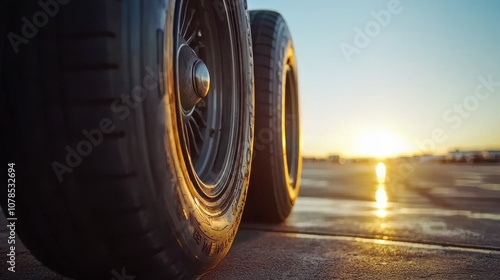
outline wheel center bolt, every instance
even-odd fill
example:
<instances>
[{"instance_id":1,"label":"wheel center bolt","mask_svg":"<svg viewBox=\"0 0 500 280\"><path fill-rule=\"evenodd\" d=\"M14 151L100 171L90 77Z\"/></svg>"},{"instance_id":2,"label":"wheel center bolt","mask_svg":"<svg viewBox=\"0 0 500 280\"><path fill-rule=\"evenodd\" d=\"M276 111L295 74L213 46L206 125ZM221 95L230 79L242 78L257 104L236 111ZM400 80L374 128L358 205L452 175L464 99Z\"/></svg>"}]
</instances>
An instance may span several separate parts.
<instances>
[{"instance_id":1,"label":"wheel center bolt","mask_svg":"<svg viewBox=\"0 0 500 280\"><path fill-rule=\"evenodd\" d=\"M194 65L193 68L193 79L195 91L198 96L198 97L203 98L207 96L209 92L210 86L210 76L209 71L206 65L201 60L197 60Z\"/></svg>"}]
</instances>

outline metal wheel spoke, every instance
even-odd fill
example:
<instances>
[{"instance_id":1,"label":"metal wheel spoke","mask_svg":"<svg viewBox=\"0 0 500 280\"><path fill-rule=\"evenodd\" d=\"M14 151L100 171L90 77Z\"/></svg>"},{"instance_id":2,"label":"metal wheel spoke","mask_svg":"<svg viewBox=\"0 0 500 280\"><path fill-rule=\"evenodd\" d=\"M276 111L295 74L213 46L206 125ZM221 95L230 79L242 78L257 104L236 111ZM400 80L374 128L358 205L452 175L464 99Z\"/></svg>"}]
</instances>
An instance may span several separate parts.
<instances>
[{"instance_id":1,"label":"metal wheel spoke","mask_svg":"<svg viewBox=\"0 0 500 280\"><path fill-rule=\"evenodd\" d=\"M199 147L198 149L198 144L196 140L195 134L192 127L190 122L187 123L187 129L188 127L189 134L188 138L190 138L191 146L196 154L197 155L199 156L200 154Z\"/></svg>"},{"instance_id":2,"label":"metal wheel spoke","mask_svg":"<svg viewBox=\"0 0 500 280\"><path fill-rule=\"evenodd\" d=\"M196 109L192 116L195 122L199 124L200 122L202 128L206 128L208 127L206 121L203 117L200 111Z\"/></svg>"},{"instance_id":3,"label":"metal wheel spoke","mask_svg":"<svg viewBox=\"0 0 500 280\"><path fill-rule=\"evenodd\" d=\"M179 29L179 34L183 34L185 27L185 23L187 18L186 16L188 9L188 5L185 6L183 11L181 11L182 15L182 22Z\"/></svg>"},{"instance_id":4,"label":"metal wheel spoke","mask_svg":"<svg viewBox=\"0 0 500 280\"><path fill-rule=\"evenodd\" d=\"M188 39L186 39L186 41L189 45L191 43L197 34L199 30L198 31L199 23L197 22L192 33Z\"/></svg>"},{"instance_id":5,"label":"metal wheel spoke","mask_svg":"<svg viewBox=\"0 0 500 280\"><path fill-rule=\"evenodd\" d=\"M200 141L199 142L203 143L204 141L203 133L202 133L200 128L194 119L190 119L193 120L190 123L192 131L193 129L194 135L198 138L196 139Z\"/></svg>"},{"instance_id":6,"label":"metal wheel spoke","mask_svg":"<svg viewBox=\"0 0 500 280\"><path fill-rule=\"evenodd\" d=\"M184 127L184 132L186 136L185 138L186 140L187 147L190 153L192 149L191 150L191 146L189 134L187 126Z\"/></svg>"},{"instance_id":7,"label":"metal wheel spoke","mask_svg":"<svg viewBox=\"0 0 500 280\"><path fill-rule=\"evenodd\" d=\"M186 26L183 25L183 28L185 28L180 30L182 30L182 34L181 34L185 39L187 32L188 32L190 28L189 28L191 25L191 23L194 17L196 10L192 9L194 10L191 10L191 14Z\"/></svg>"}]
</instances>

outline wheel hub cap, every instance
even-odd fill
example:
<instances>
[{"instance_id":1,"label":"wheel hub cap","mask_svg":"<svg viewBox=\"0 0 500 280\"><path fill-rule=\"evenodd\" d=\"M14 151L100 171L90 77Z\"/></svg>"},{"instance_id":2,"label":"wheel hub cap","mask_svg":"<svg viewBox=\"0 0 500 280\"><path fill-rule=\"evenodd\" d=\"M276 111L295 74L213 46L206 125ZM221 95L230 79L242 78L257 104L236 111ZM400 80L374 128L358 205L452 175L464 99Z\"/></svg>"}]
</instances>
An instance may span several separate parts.
<instances>
[{"instance_id":1,"label":"wheel hub cap","mask_svg":"<svg viewBox=\"0 0 500 280\"><path fill-rule=\"evenodd\" d=\"M210 90L210 76L208 68L203 61L199 59L195 52L187 45L183 45L179 51L179 75L181 94L181 103L183 108L186 112L190 112L201 100L203 98L207 97Z\"/></svg>"},{"instance_id":2,"label":"wheel hub cap","mask_svg":"<svg viewBox=\"0 0 500 280\"><path fill-rule=\"evenodd\" d=\"M209 92L210 86L210 77L208 69L206 65L201 60L197 60L193 68L194 70L193 78L194 86L196 93L197 94L199 98L203 98L207 96Z\"/></svg>"}]
</instances>

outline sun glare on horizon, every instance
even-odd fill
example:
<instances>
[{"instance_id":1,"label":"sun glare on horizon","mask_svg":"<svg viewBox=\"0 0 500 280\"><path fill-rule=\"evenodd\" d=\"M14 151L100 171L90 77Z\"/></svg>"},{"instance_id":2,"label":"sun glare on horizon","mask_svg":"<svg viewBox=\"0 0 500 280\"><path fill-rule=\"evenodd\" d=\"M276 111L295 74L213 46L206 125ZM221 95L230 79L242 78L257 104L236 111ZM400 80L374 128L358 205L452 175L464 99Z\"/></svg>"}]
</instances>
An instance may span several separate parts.
<instances>
[{"instance_id":1,"label":"sun glare on horizon","mask_svg":"<svg viewBox=\"0 0 500 280\"><path fill-rule=\"evenodd\" d=\"M409 152L410 150L409 146L405 144L406 143L393 133L389 132L379 131L381 132L369 132L364 134L360 136L357 145L357 153L360 155L381 158L396 156L400 154Z\"/></svg>"}]
</instances>

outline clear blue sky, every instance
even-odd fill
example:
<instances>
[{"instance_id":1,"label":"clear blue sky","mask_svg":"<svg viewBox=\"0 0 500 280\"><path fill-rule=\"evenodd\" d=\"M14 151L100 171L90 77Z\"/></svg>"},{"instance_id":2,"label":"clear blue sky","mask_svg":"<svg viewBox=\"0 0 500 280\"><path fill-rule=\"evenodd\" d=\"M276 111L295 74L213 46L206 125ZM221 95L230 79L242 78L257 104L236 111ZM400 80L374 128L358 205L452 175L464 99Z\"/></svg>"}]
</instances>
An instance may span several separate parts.
<instances>
[{"instance_id":1,"label":"clear blue sky","mask_svg":"<svg viewBox=\"0 0 500 280\"><path fill-rule=\"evenodd\" d=\"M391 14L391 21L384 27L379 24L380 32L371 26L374 36L369 44L358 48L358 53L352 54L349 63L341 47L342 43L355 47L356 28L363 29L375 20L372 13L388 9L389 0L249 0L249 9L268 9L278 11L285 17L292 33L299 65L299 76L301 95L303 138L303 154L308 155L323 155L331 153L340 153L347 156L376 155L390 155L398 153L443 152L456 147L477 148L500 147L500 86L482 87L479 91L483 100L474 97L476 88L481 85L480 76L500 83L500 0L446 0L400 0L399 13ZM432 137L436 129L441 129L435 150L425 139ZM463 104L466 97L469 103L461 114L453 106Z\"/></svg>"}]
</instances>

